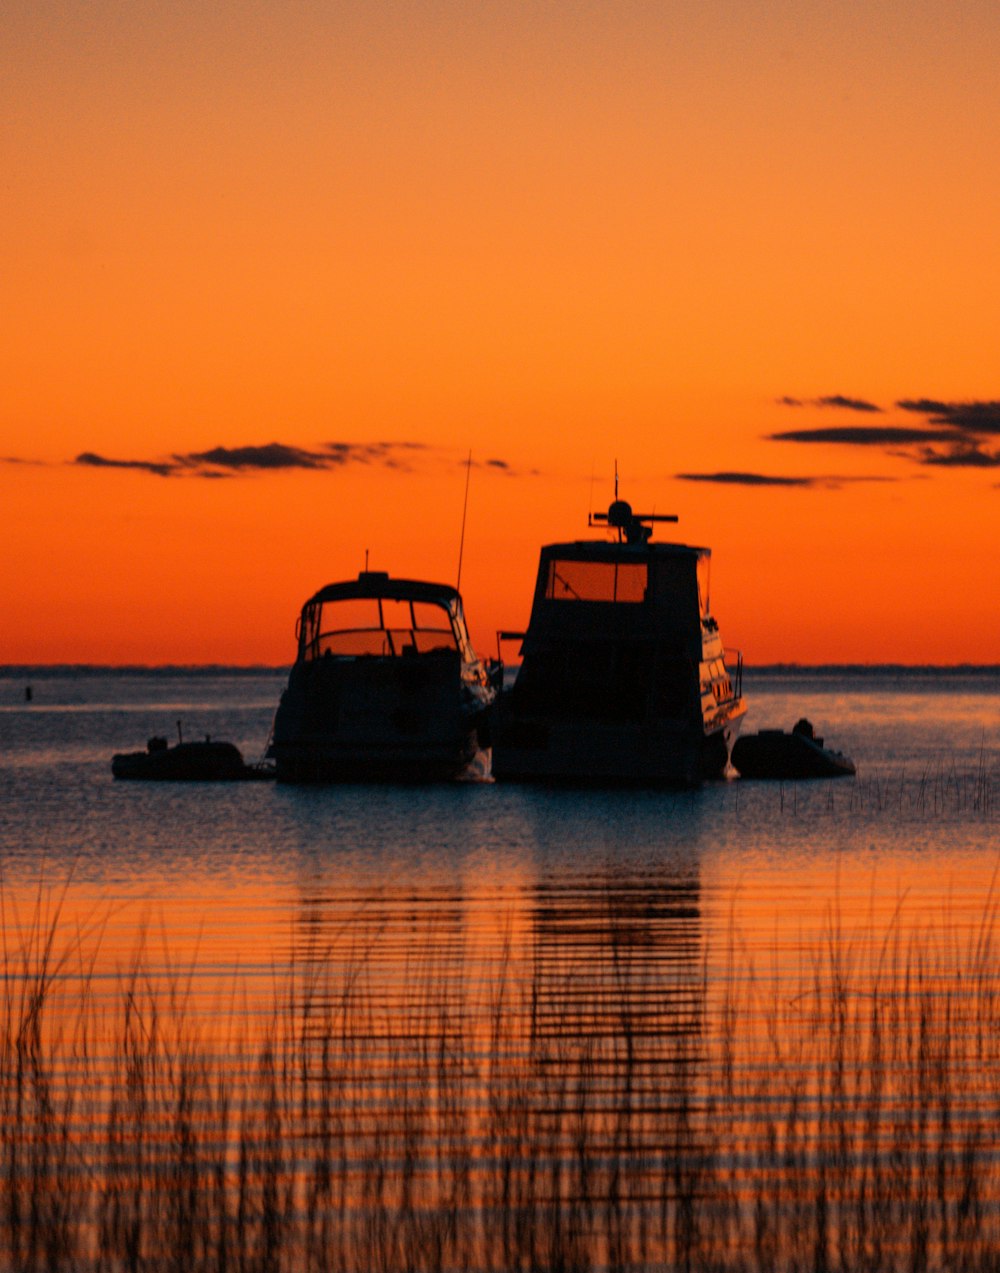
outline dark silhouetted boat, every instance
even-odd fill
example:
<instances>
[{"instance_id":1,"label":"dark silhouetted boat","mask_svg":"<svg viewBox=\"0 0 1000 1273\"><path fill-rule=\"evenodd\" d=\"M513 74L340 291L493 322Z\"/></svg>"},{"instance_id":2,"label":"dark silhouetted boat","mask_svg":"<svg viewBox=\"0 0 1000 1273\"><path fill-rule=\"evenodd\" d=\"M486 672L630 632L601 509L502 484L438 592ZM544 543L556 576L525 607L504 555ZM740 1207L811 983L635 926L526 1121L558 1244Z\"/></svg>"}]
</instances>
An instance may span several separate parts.
<instances>
[{"instance_id":1,"label":"dark silhouetted boat","mask_svg":"<svg viewBox=\"0 0 1000 1273\"><path fill-rule=\"evenodd\" d=\"M650 543L653 522L676 521L676 517L635 514L628 503L616 499L607 512L590 519L618 532L617 542L604 540L553 544L543 547L527 632L502 635L522 639L520 671L497 707L492 770L498 779L688 785L723 774L746 707L741 691L742 661L737 653L731 670L709 604L710 550L676 543Z\"/></svg>"},{"instance_id":2,"label":"dark silhouetted boat","mask_svg":"<svg viewBox=\"0 0 1000 1273\"><path fill-rule=\"evenodd\" d=\"M841 777L855 774L856 768L852 760L841 753L824 746L824 740L815 736L810 722L802 718L789 733L775 729L762 730L755 734L745 735L737 741L732 754L732 765L743 778L787 780Z\"/></svg>"},{"instance_id":3,"label":"dark silhouetted boat","mask_svg":"<svg viewBox=\"0 0 1000 1273\"><path fill-rule=\"evenodd\" d=\"M210 740L182 742L170 747L164 737L155 737L148 740L146 752L115 754L112 759L112 775L118 779L157 781L231 781L261 779L275 776L268 766L246 764L239 749L230 742Z\"/></svg>"},{"instance_id":4,"label":"dark silhouetted boat","mask_svg":"<svg viewBox=\"0 0 1000 1273\"><path fill-rule=\"evenodd\" d=\"M314 782L366 779L411 780L449 779L458 776L488 740L489 709L495 696L494 669L478 659L470 641L459 591L445 584L391 578L387 573L365 571L354 580L325 586L305 603L297 627L298 652L276 714L268 755L274 757L279 782Z\"/></svg>"}]
</instances>

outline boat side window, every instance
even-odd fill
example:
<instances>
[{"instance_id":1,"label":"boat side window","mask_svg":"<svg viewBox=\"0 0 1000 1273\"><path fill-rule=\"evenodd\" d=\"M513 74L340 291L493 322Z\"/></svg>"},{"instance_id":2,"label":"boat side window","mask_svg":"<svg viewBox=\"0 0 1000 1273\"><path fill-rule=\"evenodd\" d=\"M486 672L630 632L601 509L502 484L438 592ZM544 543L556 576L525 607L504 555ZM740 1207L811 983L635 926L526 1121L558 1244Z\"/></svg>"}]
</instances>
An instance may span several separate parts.
<instances>
[{"instance_id":1,"label":"boat side window","mask_svg":"<svg viewBox=\"0 0 1000 1273\"><path fill-rule=\"evenodd\" d=\"M413 641L418 653L428 653L441 650L454 650L457 644L450 614L445 607L431 603L414 601L412 605L413 619Z\"/></svg>"},{"instance_id":2,"label":"boat side window","mask_svg":"<svg viewBox=\"0 0 1000 1273\"><path fill-rule=\"evenodd\" d=\"M339 600L325 602L317 611L303 651L304 657L309 660L325 656L355 656L363 654L379 654L387 652L385 634L381 627L377 598L346 598Z\"/></svg>"},{"instance_id":3,"label":"boat side window","mask_svg":"<svg viewBox=\"0 0 1000 1273\"><path fill-rule=\"evenodd\" d=\"M587 561L564 559L550 561L545 596L547 600L592 601L618 603L641 603L645 600L647 584L647 567L645 563L625 563L609 561Z\"/></svg>"}]
</instances>

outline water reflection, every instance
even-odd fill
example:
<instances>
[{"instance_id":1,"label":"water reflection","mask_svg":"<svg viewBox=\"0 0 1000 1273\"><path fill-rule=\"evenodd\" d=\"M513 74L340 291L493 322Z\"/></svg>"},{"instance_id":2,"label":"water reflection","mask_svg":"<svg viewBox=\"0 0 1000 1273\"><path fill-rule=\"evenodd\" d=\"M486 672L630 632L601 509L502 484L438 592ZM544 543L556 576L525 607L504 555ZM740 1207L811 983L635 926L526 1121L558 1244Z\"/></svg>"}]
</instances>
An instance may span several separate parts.
<instances>
[{"instance_id":1,"label":"water reflection","mask_svg":"<svg viewBox=\"0 0 1000 1273\"><path fill-rule=\"evenodd\" d=\"M867 697L852 687L803 703L801 683L753 699L780 726L804 711L869 766L859 783L819 790L715 783L696 793L549 792L528 788L127 790L110 782L106 758L122 745L122 717L113 713L0 711L0 836L5 938L0 1025L0 1266L81 1268L182 1267L306 1269L789 1268L990 1267L1000 1246L1000 1181L995 1172L995 1095L1000 1085L1000 940L996 907L996 749L982 748L982 695ZM243 697L234 691L206 710L205 732L229 733ZM173 715L181 693L149 697L148 707ZM247 705L246 733L266 732L267 719Z\"/></svg>"},{"instance_id":2,"label":"water reflection","mask_svg":"<svg viewBox=\"0 0 1000 1273\"><path fill-rule=\"evenodd\" d=\"M298 1035L306 1044L308 1081L302 1099L313 1127L328 1127L336 1109L336 1137L330 1141L350 1225L372 1223L373 1208L449 1210L463 1198L460 1252L469 1267L540 1267L554 1255L577 1260L650 1251L666 1240L664 1226L676 1209L679 1177L697 1157L706 990L698 864L691 858L682 865L636 872L528 870L485 882L476 872L453 887L380 884L359 889L313 878L301 890L289 961L298 971L294 1004ZM380 1162L378 1198L371 1197L368 1172Z\"/></svg>"}]
</instances>

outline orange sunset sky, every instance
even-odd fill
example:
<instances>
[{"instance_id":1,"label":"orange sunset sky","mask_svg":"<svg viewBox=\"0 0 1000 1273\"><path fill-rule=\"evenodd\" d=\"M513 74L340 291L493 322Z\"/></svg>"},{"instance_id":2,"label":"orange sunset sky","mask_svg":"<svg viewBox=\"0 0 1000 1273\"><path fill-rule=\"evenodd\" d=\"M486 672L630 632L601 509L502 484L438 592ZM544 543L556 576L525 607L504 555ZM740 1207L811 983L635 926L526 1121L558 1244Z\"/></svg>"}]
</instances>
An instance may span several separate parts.
<instances>
[{"instance_id":1,"label":"orange sunset sky","mask_svg":"<svg viewBox=\"0 0 1000 1273\"><path fill-rule=\"evenodd\" d=\"M994 0L490 3L221 0L8 0L0 14L0 254L0 476L1 662L278 663L292 659L294 617L307 594L370 563L396 574L455 581L468 450L473 454L462 584L474 639L489 654L495 629L526 623L540 543L585 535L588 507L607 507L617 458L624 497L643 510L680 514L679 538L713 547L713 607L725 638L751 662L1000 662L996 585L1000 564L1000 9Z\"/></svg>"}]
</instances>

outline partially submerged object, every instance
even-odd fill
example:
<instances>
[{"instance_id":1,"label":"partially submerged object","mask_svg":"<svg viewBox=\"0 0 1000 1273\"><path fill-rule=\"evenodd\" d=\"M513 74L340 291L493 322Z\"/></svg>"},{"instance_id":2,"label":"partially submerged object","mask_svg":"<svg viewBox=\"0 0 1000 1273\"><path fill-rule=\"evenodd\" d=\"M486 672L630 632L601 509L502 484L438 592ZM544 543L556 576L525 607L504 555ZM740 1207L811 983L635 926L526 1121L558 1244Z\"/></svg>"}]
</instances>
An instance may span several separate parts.
<instances>
[{"instance_id":1,"label":"partially submerged object","mask_svg":"<svg viewBox=\"0 0 1000 1273\"><path fill-rule=\"evenodd\" d=\"M676 517L635 514L627 502L616 499L607 512L590 519L618 532L617 541L579 541L543 546L527 632L501 635L522 639L521 664L514 686L501 697L494 736L493 771L496 778L690 785L723 774L746 707L741 691L741 659L738 652L731 670L709 604L710 550L676 543L650 543L653 522L676 521Z\"/></svg>"},{"instance_id":2,"label":"partially submerged object","mask_svg":"<svg viewBox=\"0 0 1000 1273\"><path fill-rule=\"evenodd\" d=\"M825 747L823 738L815 736L811 723L803 717L789 733L776 729L767 729L740 738L733 749L732 764L741 777L776 780L827 778L853 775L857 771L853 761L838 751Z\"/></svg>"},{"instance_id":3,"label":"partially submerged object","mask_svg":"<svg viewBox=\"0 0 1000 1273\"><path fill-rule=\"evenodd\" d=\"M163 736L148 739L146 752L115 754L112 759L112 774L117 779L164 781L237 781L272 777L273 773L262 765L246 765L239 749L230 742L210 740L182 742L170 747Z\"/></svg>"},{"instance_id":4,"label":"partially submerged object","mask_svg":"<svg viewBox=\"0 0 1000 1273\"><path fill-rule=\"evenodd\" d=\"M458 591L445 584L392 578L384 572L364 571L354 580L325 586L305 603L297 627L298 652L275 718L268 754L276 760L278 781L305 782L365 779L415 780L455 778L488 741L489 708L495 696L496 670L478 659L471 644Z\"/></svg>"}]
</instances>

